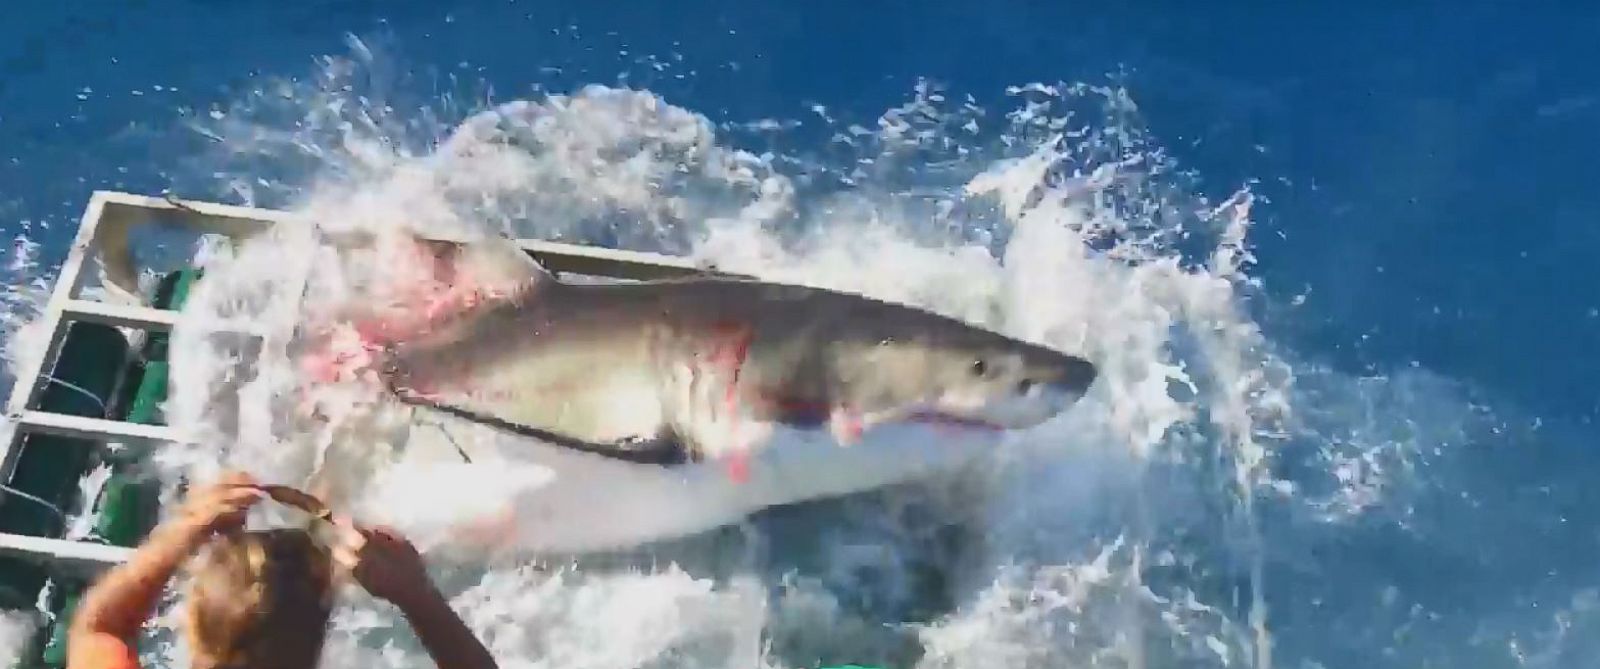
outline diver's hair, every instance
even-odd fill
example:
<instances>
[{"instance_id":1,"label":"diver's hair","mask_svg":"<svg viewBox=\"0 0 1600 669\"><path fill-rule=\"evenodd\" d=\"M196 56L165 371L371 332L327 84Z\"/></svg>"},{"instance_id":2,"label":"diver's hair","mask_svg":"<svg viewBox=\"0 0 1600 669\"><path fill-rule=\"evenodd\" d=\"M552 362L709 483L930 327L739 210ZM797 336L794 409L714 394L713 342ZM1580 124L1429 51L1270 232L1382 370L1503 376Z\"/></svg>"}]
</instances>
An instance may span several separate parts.
<instances>
[{"instance_id":1,"label":"diver's hair","mask_svg":"<svg viewBox=\"0 0 1600 669\"><path fill-rule=\"evenodd\" d=\"M332 605L331 558L303 529L275 529L223 534L214 538L189 566L190 579L186 604L188 635L193 669L305 669L317 665Z\"/></svg>"}]
</instances>

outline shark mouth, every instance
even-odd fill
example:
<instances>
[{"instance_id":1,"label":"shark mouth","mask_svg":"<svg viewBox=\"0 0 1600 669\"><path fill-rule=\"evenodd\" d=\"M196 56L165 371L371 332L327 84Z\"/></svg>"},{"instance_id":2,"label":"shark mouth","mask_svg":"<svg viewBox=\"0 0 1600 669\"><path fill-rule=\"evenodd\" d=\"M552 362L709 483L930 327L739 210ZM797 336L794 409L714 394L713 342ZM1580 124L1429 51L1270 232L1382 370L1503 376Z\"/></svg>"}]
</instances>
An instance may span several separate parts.
<instances>
[{"instance_id":1,"label":"shark mouth","mask_svg":"<svg viewBox=\"0 0 1600 669\"><path fill-rule=\"evenodd\" d=\"M936 427L955 428L996 432L1004 432L1007 428L998 424L979 419L953 415L934 411L918 411L907 416L906 422L932 425Z\"/></svg>"},{"instance_id":2,"label":"shark mouth","mask_svg":"<svg viewBox=\"0 0 1600 669\"><path fill-rule=\"evenodd\" d=\"M846 406L835 407L823 402L792 399L786 399L771 391L757 391L758 402L766 407L780 422L797 427L813 427L835 420L840 420L848 424L849 432L859 433L875 425L894 423L926 424L937 427L1002 432L1008 430L1005 426L978 418L967 417L931 409L913 409L905 411L893 411L879 414L881 420L866 421L866 414ZM730 403L728 409L736 409L735 405Z\"/></svg>"},{"instance_id":3,"label":"shark mouth","mask_svg":"<svg viewBox=\"0 0 1600 669\"><path fill-rule=\"evenodd\" d=\"M826 403L785 397L772 389L758 389L754 392L757 402L765 405L781 422L800 427L810 427L828 422L843 443L859 439L865 430L875 425L896 422L930 425L945 431L972 430L1003 432L1005 428L995 423L933 410L913 410L897 416L891 413L888 420L867 422L863 413L846 406L834 406ZM711 329L710 344L706 357L712 367L726 374L729 379L723 401L730 412L738 410L738 384L748 356L753 335L748 325L730 322L718 324Z\"/></svg>"}]
</instances>

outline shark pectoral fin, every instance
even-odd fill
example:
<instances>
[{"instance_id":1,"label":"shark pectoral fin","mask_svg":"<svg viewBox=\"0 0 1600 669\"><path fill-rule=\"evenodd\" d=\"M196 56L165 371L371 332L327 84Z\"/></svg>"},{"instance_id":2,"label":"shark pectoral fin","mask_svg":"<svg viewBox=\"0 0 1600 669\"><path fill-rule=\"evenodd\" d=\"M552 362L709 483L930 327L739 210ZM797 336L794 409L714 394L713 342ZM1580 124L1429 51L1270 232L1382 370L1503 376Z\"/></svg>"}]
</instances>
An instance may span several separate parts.
<instances>
[{"instance_id":1,"label":"shark pectoral fin","mask_svg":"<svg viewBox=\"0 0 1600 669\"><path fill-rule=\"evenodd\" d=\"M852 445L860 440L864 431L864 423L862 415L858 412L846 407L835 407L829 415L829 429L835 440L842 446L848 446Z\"/></svg>"},{"instance_id":2,"label":"shark pectoral fin","mask_svg":"<svg viewBox=\"0 0 1600 669\"><path fill-rule=\"evenodd\" d=\"M449 533L453 542L466 542L472 545L490 547L509 544L518 538L518 525L515 510L509 505L486 518L471 520Z\"/></svg>"},{"instance_id":3,"label":"shark pectoral fin","mask_svg":"<svg viewBox=\"0 0 1600 669\"><path fill-rule=\"evenodd\" d=\"M478 463L399 462L381 475L366 501L376 520L397 526L425 552L434 547L464 541L490 543L512 539L517 499L547 488L558 482L559 473L545 466L527 462L498 460Z\"/></svg>"}]
</instances>

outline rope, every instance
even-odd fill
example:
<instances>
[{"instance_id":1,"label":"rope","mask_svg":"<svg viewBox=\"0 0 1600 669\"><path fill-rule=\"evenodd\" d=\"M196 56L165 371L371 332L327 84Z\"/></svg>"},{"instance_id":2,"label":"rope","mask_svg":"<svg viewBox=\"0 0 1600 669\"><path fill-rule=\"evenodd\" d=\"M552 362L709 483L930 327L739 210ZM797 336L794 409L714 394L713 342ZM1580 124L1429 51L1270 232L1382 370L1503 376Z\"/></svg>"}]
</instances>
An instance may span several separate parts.
<instances>
[{"instance_id":1,"label":"rope","mask_svg":"<svg viewBox=\"0 0 1600 669\"><path fill-rule=\"evenodd\" d=\"M95 403L103 414L107 409L105 401L100 398L88 390L67 381L51 376L46 376L47 382L57 384L87 397Z\"/></svg>"},{"instance_id":2,"label":"rope","mask_svg":"<svg viewBox=\"0 0 1600 669\"><path fill-rule=\"evenodd\" d=\"M390 379L386 379L387 391L404 404L432 410L511 433L540 440L561 447L637 464L649 464L665 466L684 464L689 460L676 438L644 443L645 449L639 450L623 448L621 444L595 444L531 426L520 424L469 410L427 400L412 394L397 385ZM456 445L457 449L465 460L471 463L470 457Z\"/></svg>"},{"instance_id":3,"label":"rope","mask_svg":"<svg viewBox=\"0 0 1600 669\"><path fill-rule=\"evenodd\" d=\"M6 484L0 484L0 490L4 491L43 506L56 514L64 524L67 519L67 515L57 506L47 500L15 488Z\"/></svg>"},{"instance_id":4,"label":"rope","mask_svg":"<svg viewBox=\"0 0 1600 669\"><path fill-rule=\"evenodd\" d=\"M169 191L163 194L163 199L169 204L178 209L191 213L204 215L204 213L188 205L179 199Z\"/></svg>"}]
</instances>

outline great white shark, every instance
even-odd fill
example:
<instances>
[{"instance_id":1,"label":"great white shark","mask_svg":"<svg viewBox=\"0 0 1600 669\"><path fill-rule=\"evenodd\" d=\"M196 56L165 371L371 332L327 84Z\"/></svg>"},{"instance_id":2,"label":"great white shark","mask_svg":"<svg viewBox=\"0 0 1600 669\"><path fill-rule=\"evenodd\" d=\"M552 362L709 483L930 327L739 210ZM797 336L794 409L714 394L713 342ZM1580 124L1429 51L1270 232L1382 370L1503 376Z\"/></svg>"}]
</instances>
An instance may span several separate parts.
<instances>
[{"instance_id":1,"label":"great white shark","mask_svg":"<svg viewBox=\"0 0 1600 669\"><path fill-rule=\"evenodd\" d=\"M768 507L858 492L917 479L966 462L992 448L1008 433L1036 427L1072 406L1096 379L1096 367L1084 359L919 308L816 287L712 276L605 284L561 282L509 239L434 243L407 236L410 255L389 262L412 273L385 304L350 314L346 346L328 345L306 367L320 381L365 375L405 404L496 428L510 446L499 450L539 471L506 498L496 533L525 530L518 545L562 552L606 550L708 530ZM419 481L446 476L439 468Z\"/></svg>"}]
</instances>

